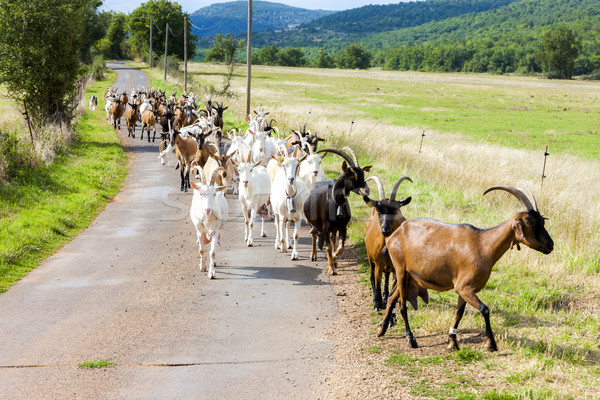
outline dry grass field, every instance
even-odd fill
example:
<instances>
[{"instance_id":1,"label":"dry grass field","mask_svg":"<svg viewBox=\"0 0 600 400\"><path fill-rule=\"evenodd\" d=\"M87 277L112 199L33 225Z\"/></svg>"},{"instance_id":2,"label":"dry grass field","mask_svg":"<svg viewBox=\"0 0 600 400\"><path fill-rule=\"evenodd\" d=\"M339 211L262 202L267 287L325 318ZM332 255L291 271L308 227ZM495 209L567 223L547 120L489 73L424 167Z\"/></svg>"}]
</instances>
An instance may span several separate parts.
<instances>
[{"instance_id":1,"label":"dry grass field","mask_svg":"<svg viewBox=\"0 0 600 400\"><path fill-rule=\"evenodd\" d=\"M579 399L600 398L600 198L600 84L596 82L544 80L532 77L301 69L256 66L253 71L252 105L267 108L281 130L303 124L327 139L324 146L350 145L358 154L363 164L372 164L388 190L399 175L409 175L415 184L403 184L399 196L413 196L412 203L402 211L407 218L427 217L453 223L469 223L482 228L493 227L522 209L519 201L498 193L481 196L485 188L499 184L530 188L536 196L540 211L549 219L546 226L557 247L548 257L529 249L511 250L497 263L481 298L491 309L492 326L498 338L500 351L491 355L482 349L483 318L469 307L458 332L464 348L458 353L446 354L445 343L457 296L451 292L430 294L432 302L408 313L421 349L409 349L402 329L396 328L380 339L375 333L382 314L372 312L361 241L367 212L361 200L354 197L352 235L355 248L340 276L332 279L342 312L334 333L342 344L338 355L341 367L332 377L333 398L374 398L384 395L392 398ZM189 69L197 81L220 85L224 66L194 63ZM232 85L237 98L223 99L237 117L243 119L245 70L241 65ZM327 156L329 172L336 175L341 160ZM550 149L543 184L541 178L546 144Z\"/></svg>"}]
</instances>

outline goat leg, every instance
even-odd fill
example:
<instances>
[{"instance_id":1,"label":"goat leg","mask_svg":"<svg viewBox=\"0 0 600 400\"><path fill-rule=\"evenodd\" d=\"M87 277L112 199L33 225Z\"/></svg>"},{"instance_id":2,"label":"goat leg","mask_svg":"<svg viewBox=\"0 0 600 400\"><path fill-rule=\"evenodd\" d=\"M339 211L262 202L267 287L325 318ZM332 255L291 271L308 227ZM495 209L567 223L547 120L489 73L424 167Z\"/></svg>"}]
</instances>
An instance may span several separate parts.
<instances>
[{"instance_id":1,"label":"goat leg","mask_svg":"<svg viewBox=\"0 0 600 400\"><path fill-rule=\"evenodd\" d=\"M378 330L378 337L383 336L386 332L388 327L390 326L391 318L397 302L400 296L398 286L396 286L392 293L391 297L388 299L385 316L382 322L380 322Z\"/></svg>"},{"instance_id":2,"label":"goat leg","mask_svg":"<svg viewBox=\"0 0 600 400\"><path fill-rule=\"evenodd\" d=\"M317 261L317 235L318 234L314 233L312 235L312 242L311 257L311 261Z\"/></svg>"},{"instance_id":3,"label":"goat leg","mask_svg":"<svg viewBox=\"0 0 600 400\"><path fill-rule=\"evenodd\" d=\"M287 222L285 218L281 217L280 217L278 221L278 227L277 225L279 239L280 243L280 249L281 253L286 253L287 251L287 245L286 240L288 240L288 238L287 237L284 240L284 236L283 232L286 228L286 224ZM286 233L286 237L287 236L287 231Z\"/></svg>"},{"instance_id":4,"label":"goat leg","mask_svg":"<svg viewBox=\"0 0 600 400\"><path fill-rule=\"evenodd\" d=\"M206 271L206 262L205 251L204 246L205 248L204 239L204 233L202 233L198 232L197 234L199 249L200 258L200 262L199 267L200 267L200 271Z\"/></svg>"},{"instance_id":5,"label":"goat leg","mask_svg":"<svg viewBox=\"0 0 600 400\"><path fill-rule=\"evenodd\" d=\"M497 346L491 327L489 315L490 313L489 309L477 296L472 290L463 290L458 292L459 296L461 296L466 302L479 310L483 317L485 322L486 328L485 334L486 336L486 346L488 351L492 352L497 351Z\"/></svg>"},{"instance_id":6,"label":"goat leg","mask_svg":"<svg viewBox=\"0 0 600 400\"><path fill-rule=\"evenodd\" d=\"M298 220L294 222L294 231L293 238L294 240L292 253L291 260L298 260L298 251L297 247L299 236L299 228L301 223L300 220Z\"/></svg>"},{"instance_id":7,"label":"goat leg","mask_svg":"<svg viewBox=\"0 0 600 400\"><path fill-rule=\"evenodd\" d=\"M456 330L464 314L466 302L459 294L457 305L456 307L454 320L452 326L450 330L448 341L448 350L459 350L459 346L458 344Z\"/></svg>"},{"instance_id":8,"label":"goat leg","mask_svg":"<svg viewBox=\"0 0 600 400\"><path fill-rule=\"evenodd\" d=\"M279 250L282 243L281 244L280 229L279 224L280 218L279 214L274 214L274 221L276 234L275 241L274 245L276 250Z\"/></svg>"},{"instance_id":9,"label":"goat leg","mask_svg":"<svg viewBox=\"0 0 600 400\"><path fill-rule=\"evenodd\" d=\"M250 212L250 215L248 229L248 235L247 244L248 248L253 246L253 227L254 221L256 217L257 212L256 208L252 208ZM263 222L264 224L264 219Z\"/></svg>"},{"instance_id":10,"label":"goat leg","mask_svg":"<svg viewBox=\"0 0 600 400\"><path fill-rule=\"evenodd\" d=\"M382 310L385 306L382 297L380 287L380 281L378 277L377 270L377 266L374 260L370 256L368 259L370 267L370 280L372 288L373 294L373 303L375 311Z\"/></svg>"},{"instance_id":11,"label":"goat leg","mask_svg":"<svg viewBox=\"0 0 600 400\"><path fill-rule=\"evenodd\" d=\"M418 348L418 345L414 337L409 325L407 313L407 296L410 277L406 270L397 271L398 276L397 277L397 286L400 297L400 312L405 324L405 330L408 341L411 348Z\"/></svg>"},{"instance_id":12,"label":"goat leg","mask_svg":"<svg viewBox=\"0 0 600 400\"><path fill-rule=\"evenodd\" d=\"M328 259L328 275L337 275L336 266L337 268L337 262L334 253L335 238L336 234L335 232L329 234L328 242L326 246L326 250Z\"/></svg>"},{"instance_id":13,"label":"goat leg","mask_svg":"<svg viewBox=\"0 0 600 400\"><path fill-rule=\"evenodd\" d=\"M214 279L215 277L215 259L216 249L218 242L218 231L211 237L210 247L208 273L207 275L209 279Z\"/></svg>"},{"instance_id":14,"label":"goat leg","mask_svg":"<svg viewBox=\"0 0 600 400\"><path fill-rule=\"evenodd\" d=\"M292 248L292 244L289 237L289 232L290 220L287 220L284 228L285 230L286 238L287 248L290 249Z\"/></svg>"}]
</instances>

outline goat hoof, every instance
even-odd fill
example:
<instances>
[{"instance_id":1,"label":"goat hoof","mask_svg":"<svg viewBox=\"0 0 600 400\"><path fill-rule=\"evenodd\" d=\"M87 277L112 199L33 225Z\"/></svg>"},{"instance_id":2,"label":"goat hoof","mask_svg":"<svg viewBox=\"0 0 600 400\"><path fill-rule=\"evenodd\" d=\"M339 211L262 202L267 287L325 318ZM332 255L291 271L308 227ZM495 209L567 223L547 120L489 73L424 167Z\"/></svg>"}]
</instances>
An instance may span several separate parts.
<instances>
[{"instance_id":1,"label":"goat hoof","mask_svg":"<svg viewBox=\"0 0 600 400\"><path fill-rule=\"evenodd\" d=\"M377 335L379 337L383 336L386 333L387 327L384 326L384 322L382 321L379 325Z\"/></svg>"},{"instance_id":2,"label":"goat hoof","mask_svg":"<svg viewBox=\"0 0 600 400\"><path fill-rule=\"evenodd\" d=\"M447 350L449 351L460 350L456 336L457 335L449 335Z\"/></svg>"},{"instance_id":3,"label":"goat hoof","mask_svg":"<svg viewBox=\"0 0 600 400\"><path fill-rule=\"evenodd\" d=\"M411 348L418 348L418 346L417 342L414 337L410 336L408 338L409 344Z\"/></svg>"},{"instance_id":4,"label":"goat hoof","mask_svg":"<svg viewBox=\"0 0 600 400\"><path fill-rule=\"evenodd\" d=\"M261 237L267 237L266 233L261 233Z\"/></svg>"},{"instance_id":5,"label":"goat hoof","mask_svg":"<svg viewBox=\"0 0 600 400\"><path fill-rule=\"evenodd\" d=\"M487 340L486 338L486 347L487 351L491 352L495 352L498 351L497 345L494 339L491 339L490 341L489 337Z\"/></svg>"}]
</instances>

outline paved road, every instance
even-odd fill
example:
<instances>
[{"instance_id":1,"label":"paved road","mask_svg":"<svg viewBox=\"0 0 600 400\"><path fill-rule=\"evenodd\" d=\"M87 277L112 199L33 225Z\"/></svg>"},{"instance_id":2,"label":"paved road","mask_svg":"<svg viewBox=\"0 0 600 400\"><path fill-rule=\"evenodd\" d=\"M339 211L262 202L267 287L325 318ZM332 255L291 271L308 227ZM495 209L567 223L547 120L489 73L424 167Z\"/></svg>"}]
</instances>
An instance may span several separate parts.
<instances>
[{"instance_id":1,"label":"paved road","mask_svg":"<svg viewBox=\"0 0 600 400\"><path fill-rule=\"evenodd\" d=\"M132 157L129 176L122 190L88 229L0 297L0 399L40 399L59 398L106 399L310 399L326 397L328 372L333 366L333 343L325 334L337 314L336 302L324 269L323 256L318 264L309 261L309 238L305 235L300 240L300 261L292 262L273 248L274 230L272 223L268 223L268 238L255 237L255 248L243 246L243 221L237 199L229 195L230 214L217 256L216 280L209 281L198 267L199 259L194 230L188 215L191 193L184 194L179 191L179 172L159 164L157 144L126 137L121 133L125 147ZM116 84L120 89L148 86L147 76L118 62L108 65L119 73ZM86 370L77 367L80 362L107 359L117 364L115 368Z\"/></svg>"}]
</instances>

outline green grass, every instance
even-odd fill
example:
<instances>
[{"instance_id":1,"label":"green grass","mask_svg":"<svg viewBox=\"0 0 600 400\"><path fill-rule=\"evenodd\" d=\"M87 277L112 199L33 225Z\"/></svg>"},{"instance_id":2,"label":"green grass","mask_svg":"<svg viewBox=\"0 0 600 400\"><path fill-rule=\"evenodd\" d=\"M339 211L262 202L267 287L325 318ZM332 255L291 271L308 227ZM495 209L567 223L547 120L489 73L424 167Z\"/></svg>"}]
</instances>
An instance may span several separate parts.
<instances>
[{"instance_id":1,"label":"green grass","mask_svg":"<svg viewBox=\"0 0 600 400\"><path fill-rule=\"evenodd\" d=\"M79 364L78 367L84 369L108 368L114 367L116 365L115 364L107 360L90 360L92 361L87 361Z\"/></svg>"},{"instance_id":2,"label":"green grass","mask_svg":"<svg viewBox=\"0 0 600 400\"><path fill-rule=\"evenodd\" d=\"M33 169L21 169L9 184L0 185L0 209L11 211L2 213L0 221L0 293L5 291L50 255L87 227L101 210L119 190L126 175L126 156L113 129L106 123L100 103L95 112L84 111L74 127L78 139L57 157L51 166L42 165ZM114 80L114 73L109 72L105 80L93 83L86 89L86 96L93 94L101 98L106 89Z\"/></svg>"},{"instance_id":3,"label":"green grass","mask_svg":"<svg viewBox=\"0 0 600 400\"><path fill-rule=\"evenodd\" d=\"M474 141L516 148L536 149L543 152L548 143L552 154L561 153L597 159L600 146L600 106L598 100L598 85L594 82L564 81L559 84L534 78L460 74L444 74L445 79L437 79L443 75L411 72L402 73L386 71L362 72L295 68L292 73L284 68L255 66L252 71L254 92L263 89L270 91L272 96L254 95L254 104L279 105L288 99L293 103L295 98L317 110L322 105L338 105L346 109L348 128L353 117L358 121L366 117L378 122L382 121L401 127L419 127L429 132L440 132L466 135ZM218 67L207 64L193 64L187 68L196 74L192 76L216 83L222 77L215 73ZM564 88L566 95L560 92Z\"/></svg>"}]
</instances>

